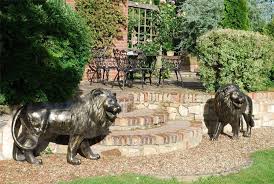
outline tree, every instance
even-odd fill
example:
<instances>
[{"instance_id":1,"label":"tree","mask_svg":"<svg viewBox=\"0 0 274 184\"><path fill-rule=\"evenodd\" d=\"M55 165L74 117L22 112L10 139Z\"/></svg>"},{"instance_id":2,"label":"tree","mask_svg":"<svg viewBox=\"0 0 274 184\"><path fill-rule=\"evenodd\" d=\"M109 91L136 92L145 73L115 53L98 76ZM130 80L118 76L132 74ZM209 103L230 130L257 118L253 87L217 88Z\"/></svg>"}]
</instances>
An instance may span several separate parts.
<instances>
[{"instance_id":1,"label":"tree","mask_svg":"<svg viewBox=\"0 0 274 184\"><path fill-rule=\"evenodd\" d=\"M222 22L223 28L228 28L242 30L249 30L250 28L249 18L249 14L247 0L224 0L224 4L225 8L223 21Z\"/></svg>"},{"instance_id":2,"label":"tree","mask_svg":"<svg viewBox=\"0 0 274 184\"><path fill-rule=\"evenodd\" d=\"M222 19L223 11L224 7L223 0L186 0L179 8L177 20L177 34L176 36L178 44L178 48L181 50L186 50L191 52L195 52L196 43L196 39L201 35L206 32L212 29L219 27L219 24Z\"/></svg>"},{"instance_id":3,"label":"tree","mask_svg":"<svg viewBox=\"0 0 274 184\"><path fill-rule=\"evenodd\" d=\"M55 101L62 101L72 96L77 89L79 82L82 78L84 66L90 58L90 52L91 42L89 29L84 20L79 16L68 6L60 6L53 2L48 2L37 3L31 0L23 0L15 3L7 4L1 7L0 20L1 33L0 31L2 45L0 63L1 76L0 89L0 104L15 104L35 102Z\"/></svg>"}]
</instances>

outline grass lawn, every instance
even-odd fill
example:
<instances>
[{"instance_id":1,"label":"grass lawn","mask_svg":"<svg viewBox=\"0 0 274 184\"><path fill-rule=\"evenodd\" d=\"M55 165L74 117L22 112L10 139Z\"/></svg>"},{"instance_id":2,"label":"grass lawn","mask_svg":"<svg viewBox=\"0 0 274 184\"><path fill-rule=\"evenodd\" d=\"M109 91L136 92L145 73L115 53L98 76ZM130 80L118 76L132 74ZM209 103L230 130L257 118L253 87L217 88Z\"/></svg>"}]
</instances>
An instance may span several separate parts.
<instances>
[{"instance_id":1,"label":"grass lawn","mask_svg":"<svg viewBox=\"0 0 274 184\"><path fill-rule=\"evenodd\" d=\"M253 163L251 167L243 170L239 173L226 176L211 177L203 178L199 180L192 183L191 184L274 184L274 149L271 150L258 152L257 152L252 155ZM77 180L70 182L61 182L58 184L190 184L186 182L180 182L175 179L167 180L163 180L152 177L138 175L132 174L125 174L120 176L113 176L99 177L89 178Z\"/></svg>"}]
</instances>

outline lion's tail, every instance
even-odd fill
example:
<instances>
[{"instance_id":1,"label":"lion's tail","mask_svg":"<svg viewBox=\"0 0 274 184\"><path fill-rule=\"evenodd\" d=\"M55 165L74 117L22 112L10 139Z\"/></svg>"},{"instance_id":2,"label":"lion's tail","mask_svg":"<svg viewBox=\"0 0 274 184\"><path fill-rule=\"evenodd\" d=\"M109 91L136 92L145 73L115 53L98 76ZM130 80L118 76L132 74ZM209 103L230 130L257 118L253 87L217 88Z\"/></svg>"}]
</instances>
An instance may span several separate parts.
<instances>
[{"instance_id":1,"label":"lion's tail","mask_svg":"<svg viewBox=\"0 0 274 184\"><path fill-rule=\"evenodd\" d=\"M21 144L18 140L16 136L16 132L15 132L18 127L16 127L16 124L18 117L21 113L25 106L24 105L22 106L18 109L14 115L12 120L11 131L13 139L16 145L21 148L27 150L32 150L38 145L36 144L32 145L34 146L27 147Z\"/></svg>"}]
</instances>

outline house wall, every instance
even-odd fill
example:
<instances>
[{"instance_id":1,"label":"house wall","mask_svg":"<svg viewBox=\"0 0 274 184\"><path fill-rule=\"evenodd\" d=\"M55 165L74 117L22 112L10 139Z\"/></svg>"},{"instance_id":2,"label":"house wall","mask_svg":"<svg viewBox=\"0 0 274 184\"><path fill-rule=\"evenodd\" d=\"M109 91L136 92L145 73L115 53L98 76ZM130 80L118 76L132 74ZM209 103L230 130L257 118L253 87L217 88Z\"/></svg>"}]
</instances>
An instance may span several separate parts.
<instances>
[{"instance_id":1,"label":"house wall","mask_svg":"<svg viewBox=\"0 0 274 184\"><path fill-rule=\"evenodd\" d=\"M113 48L116 48L121 50L123 49L127 49L127 28L120 28L121 34L122 35L114 39L113 44L114 45ZM125 4L124 5L121 1L120 6L122 11L127 18L128 12L128 2L127 0ZM84 81L88 80L87 73L88 69L88 65L86 65L83 75L83 76L82 80ZM111 81L115 76L116 74L117 73L115 69L112 69L110 72L110 74L109 76ZM66 0L66 3L72 6L73 7L75 7L75 1L73 0ZM109 62L110 65L114 65L114 61L112 57L108 62Z\"/></svg>"}]
</instances>

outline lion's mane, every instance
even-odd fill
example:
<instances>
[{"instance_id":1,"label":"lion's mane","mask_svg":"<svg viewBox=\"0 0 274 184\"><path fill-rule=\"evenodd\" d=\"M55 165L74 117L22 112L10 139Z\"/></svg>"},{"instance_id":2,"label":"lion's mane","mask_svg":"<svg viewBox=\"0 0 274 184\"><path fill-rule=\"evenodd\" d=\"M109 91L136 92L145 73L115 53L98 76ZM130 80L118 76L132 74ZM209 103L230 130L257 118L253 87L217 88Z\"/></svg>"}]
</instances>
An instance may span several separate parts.
<instances>
[{"instance_id":1,"label":"lion's mane","mask_svg":"<svg viewBox=\"0 0 274 184\"><path fill-rule=\"evenodd\" d=\"M214 102L215 111L217 115L219 120L225 123L230 123L231 121L235 121L236 116L239 116L242 112L242 110L238 108L235 107L231 99L231 93L235 91L237 91L241 94L242 94L237 86L233 85L227 85L222 88L218 89L218 90L215 95L215 104Z\"/></svg>"},{"instance_id":2,"label":"lion's mane","mask_svg":"<svg viewBox=\"0 0 274 184\"><path fill-rule=\"evenodd\" d=\"M78 132L84 129L89 129L93 127L100 131L97 133L99 134L103 132L108 131L108 127L112 124L112 120L110 120L106 114L104 107L104 103L107 98L112 98L111 93L107 90L100 89L103 93L103 95L97 95L95 90L94 90L87 94L83 97L77 100L77 102L73 103L71 109L71 121L73 121L75 126L74 128L75 132Z\"/></svg>"}]
</instances>

